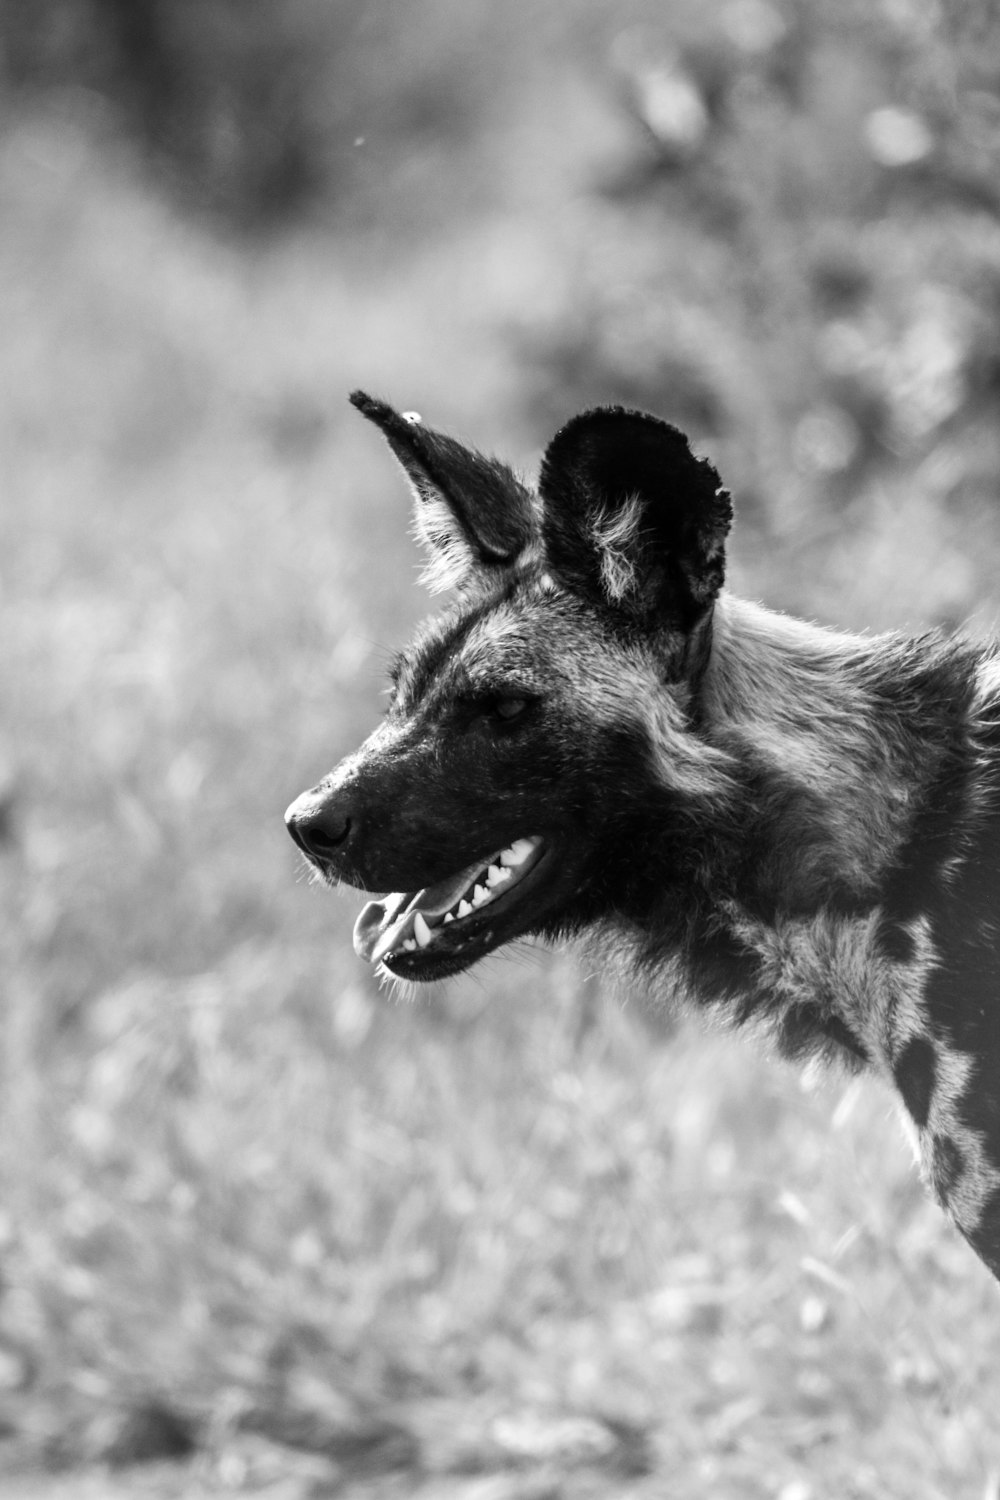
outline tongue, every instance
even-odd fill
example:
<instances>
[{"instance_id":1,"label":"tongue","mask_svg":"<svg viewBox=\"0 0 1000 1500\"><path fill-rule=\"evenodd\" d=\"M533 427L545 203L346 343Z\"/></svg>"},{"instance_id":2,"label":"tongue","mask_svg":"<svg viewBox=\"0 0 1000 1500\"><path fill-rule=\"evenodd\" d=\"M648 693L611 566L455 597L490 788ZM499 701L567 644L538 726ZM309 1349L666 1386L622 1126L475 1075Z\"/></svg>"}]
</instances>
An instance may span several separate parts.
<instances>
[{"instance_id":1,"label":"tongue","mask_svg":"<svg viewBox=\"0 0 1000 1500\"><path fill-rule=\"evenodd\" d=\"M413 921L418 910L428 919L441 917L464 896L475 878L489 863L483 860L456 875L412 895L405 893L392 893L382 900L367 903L359 915L354 928L353 942L356 953L367 962L375 962L411 934Z\"/></svg>"},{"instance_id":2,"label":"tongue","mask_svg":"<svg viewBox=\"0 0 1000 1500\"><path fill-rule=\"evenodd\" d=\"M386 897L384 901L373 901L366 904L357 918L353 933L353 943L356 953L367 961L371 961L372 953L380 933L383 929L388 931L398 915L407 904L410 898L406 893L397 893Z\"/></svg>"}]
</instances>

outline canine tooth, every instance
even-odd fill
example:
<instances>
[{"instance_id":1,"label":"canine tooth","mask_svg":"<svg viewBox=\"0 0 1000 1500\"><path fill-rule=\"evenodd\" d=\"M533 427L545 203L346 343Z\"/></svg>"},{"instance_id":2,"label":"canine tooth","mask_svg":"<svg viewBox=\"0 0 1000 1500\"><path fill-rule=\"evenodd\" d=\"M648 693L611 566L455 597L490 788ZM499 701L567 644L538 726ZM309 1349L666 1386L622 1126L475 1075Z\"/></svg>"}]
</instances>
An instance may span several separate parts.
<instances>
[{"instance_id":1,"label":"canine tooth","mask_svg":"<svg viewBox=\"0 0 1000 1500\"><path fill-rule=\"evenodd\" d=\"M472 912L473 908L468 900L462 899L456 909L457 917L462 918L468 915Z\"/></svg>"},{"instance_id":2,"label":"canine tooth","mask_svg":"<svg viewBox=\"0 0 1000 1500\"><path fill-rule=\"evenodd\" d=\"M501 864L508 867L517 867L524 863L535 847L536 841L529 839L518 839L510 847L502 851L499 857Z\"/></svg>"},{"instance_id":3,"label":"canine tooth","mask_svg":"<svg viewBox=\"0 0 1000 1500\"><path fill-rule=\"evenodd\" d=\"M432 935L431 931L422 914L419 910L414 917L413 926L413 932L417 942L421 948L426 947L431 940Z\"/></svg>"},{"instance_id":4,"label":"canine tooth","mask_svg":"<svg viewBox=\"0 0 1000 1500\"><path fill-rule=\"evenodd\" d=\"M496 864L491 864L487 872L486 882L489 887L493 888L503 883L511 878L511 871Z\"/></svg>"},{"instance_id":5,"label":"canine tooth","mask_svg":"<svg viewBox=\"0 0 1000 1500\"><path fill-rule=\"evenodd\" d=\"M477 907L485 903L489 898L489 892L484 886L477 884L474 889L471 899L473 907Z\"/></svg>"}]
</instances>

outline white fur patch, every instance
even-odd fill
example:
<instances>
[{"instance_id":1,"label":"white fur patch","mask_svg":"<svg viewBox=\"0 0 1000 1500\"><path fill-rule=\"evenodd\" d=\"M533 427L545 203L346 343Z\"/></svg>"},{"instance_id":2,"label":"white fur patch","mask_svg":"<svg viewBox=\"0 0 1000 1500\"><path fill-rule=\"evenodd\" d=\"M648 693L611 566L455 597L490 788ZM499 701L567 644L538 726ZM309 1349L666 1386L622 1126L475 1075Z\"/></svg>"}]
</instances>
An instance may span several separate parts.
<instances>
[{"instance_id":1,"label":"white fur patch","mask_svg":"<svg viewBox=\"0 0 1000 1500\"><path fill-rule=\"evenodd\" d=\"M614 512L599 511L591 521L591 537L600 557L601 582L610 601L619 602L638 591L637 561L640 552L644 504L638 495L625 500Z\"/></svg>"},{"instance_id":2,"label":"white fur patch","mask_svg":"<svg viewBox=\"0 0 1000 1500\"><path fill-rule=\"evenodd\" d=\"M433 491L424 491L417 494L413 526L414 534L426 553L426 560L420 574L420 582L433 593L444 592L461 584L474 566L473 554L460 525L447 503Z\"/></svg>"},{"instance_id":3,"label":"white fur patch","mask_svg":"<svg viewBox=\"0 0 1000 1500\"><path fill-rule=\"evenodd\" d=\"M982 1133L967 1126L961 1118L961 1107L977 1060L971 1055L951 1048L930 1036L936 1055L936 1078L926 1128L919 1131L920 1155L926 1177L933 1180L935 1138L951 1141L961 1155L962 1169L944 1197L944 1206L966 1234L974 1234L987 1203L1000 1187L1000 1173Z\"/></svg>"},{"instance_id":4,"label":"white fur patch","mask_svg":"<svg viewBox=\"0 0 1000 1500\"><path fill-rule=\"evenodd\" d=\"M968 1127L962 1120L962 1105L970 1085L976 1058L950 1047L933 1033L924 999L926 983L936 959L929 922L919 917L907 926L915 951L913 959L900 963L886 958L878 942L879 910L855 919L823 912L811 917L778 920L773 926L748 919L735 910L730 912L734 930L761 957L761 985L789 1005L819 1003L840 1019L864 1044L877 1069L895 1086L893 1065L914 1038L928 1042L935 1053L935 1074L926 1124L915 1130L919 1158L927 1181L932 1181L936 1139L950 1140L961 1155L962 1169L947 1194L945 1207L966 1234L974 1234L986 1204L1000 1187L1000 1175L982 1133ZM781 1009L768 1018L769 1025L781 1027Z\"/></svg>"},{"instance_id":5,"label":"white fur patch","mask_svg":"<svg viewBox=\"0 0 1000 1500\"><path fill-rule=\"evenodd\" d=\"M880 917L877 911L861 917L847 917L826 910L804 917L778 917L773 925L748 916L733 904L726 909L734 933L760 957L760 987L790 1007L814 1004L837 1018L884 1063L886 1072L890 1070L880 1030L872 1025L872 1017L889 1009L892 1000L891 967L884 959L875 940ZM780 1026L780 1009L774 1017Z\"/></svg>"},{"instance_id":6,"label":"white fur patch","mask_svg":"<svg viewBox=\"0 0 1000 1500\"><path fill-rule=\"evenodd\" d=\"M938 961L930 923L926 917L919 916L903 926L913 945L914 958L906 963L885 961L886 982L874 991L867 1026L864 1037L874 1056L885 1059L891 1073L891 1066L912 1039L928 1037L928 1015L924 1000L926 984L931 971Z\"/></svg>"},{"instance_id":7,"label":"white fur patch","mask_svg":"<svg viewBox=\"0 0 1000 1500\"><path fill-rule=\"evenodd\" d=\"M857 890L872 889L885 866L890 863L907 828L912 771L886 738L856 673L847 665L872 649L864 638L820 628L723 594L716 605L712 654L705 679L706 716L713 724L719 740L737 759L748 755L802 787L816 807L823 859Z\"/></svg>"},{"instance_id":8,"label":"white fur patch","mask_svg":"<svg viewBox=\"0 0 1000 1500\"><path fill-rule=\"evenodd\" d=\"M988 704L995 704L1000 697L1000 655L995 655L988 658L981 663L977 676L979 689L979 708Z\"/></svg>"}]
</instances>

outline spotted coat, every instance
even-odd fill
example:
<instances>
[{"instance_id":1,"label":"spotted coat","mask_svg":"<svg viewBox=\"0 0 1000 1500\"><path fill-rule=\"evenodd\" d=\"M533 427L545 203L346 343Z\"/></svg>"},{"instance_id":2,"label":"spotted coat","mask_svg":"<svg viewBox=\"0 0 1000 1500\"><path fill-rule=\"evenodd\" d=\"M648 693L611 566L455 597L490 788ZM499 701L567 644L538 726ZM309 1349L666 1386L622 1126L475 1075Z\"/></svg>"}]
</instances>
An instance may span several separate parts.
<instances>
[{"instance_id":1,"label":"spotted coat","mask_svg":"<svg viewBox=\"0 0 1000 1500\"><path fill-rule=\"evenodd\" d=\"M1000 1278L1000 656L961 638L852 635L816 627L735 598L722 588L731 502L716 473L671 426L645 414L604 407L572 419L547 448L537 488L459 443L361 394L351 399L384 433L411 481L432 587L453 589L454 600L397 661L389 713L367 742L294 803L286 816L294 839L323 878L390 895L370 902L359 919L355 947L384 974L409 982L455 974L502 944L526 936L584 936L601 963L629 967L656 1000L683 998L733 1022L763 1028L791 1058L815 1054L879 1072L894 1085L913 1124L925 1178L964 1236Z\"/></svg>"}]
</instances>

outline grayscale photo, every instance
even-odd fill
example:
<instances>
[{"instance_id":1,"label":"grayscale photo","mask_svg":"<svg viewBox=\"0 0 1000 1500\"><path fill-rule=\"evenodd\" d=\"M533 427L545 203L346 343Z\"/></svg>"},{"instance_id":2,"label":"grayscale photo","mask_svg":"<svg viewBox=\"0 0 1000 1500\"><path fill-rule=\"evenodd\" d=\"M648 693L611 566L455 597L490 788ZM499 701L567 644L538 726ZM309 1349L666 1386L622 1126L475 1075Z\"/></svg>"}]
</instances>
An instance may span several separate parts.
<instances>
[{"instance_id":1,"label":"grayscale photo","mask_svg":"<svg viewBox=\"0 0 1000 1500\"><path fill-rule=\"evenodd\" d=\"M1000 1500L1000 7L984 0L24 0L0 7L0 985L0 1500Z\"/></svg>"}]
</instances>

